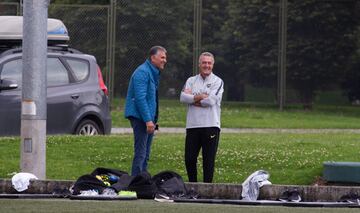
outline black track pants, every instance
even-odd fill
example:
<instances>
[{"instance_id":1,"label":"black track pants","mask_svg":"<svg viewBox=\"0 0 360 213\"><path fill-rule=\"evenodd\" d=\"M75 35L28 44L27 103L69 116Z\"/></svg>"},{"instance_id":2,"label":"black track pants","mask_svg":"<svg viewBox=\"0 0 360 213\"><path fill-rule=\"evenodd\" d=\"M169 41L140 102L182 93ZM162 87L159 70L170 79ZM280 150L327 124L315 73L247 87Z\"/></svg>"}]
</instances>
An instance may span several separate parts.
<instances>
[{"instance_id":1,"label":"black track pants","mask_svg":"<svg viewBox=\"0 0 360 213\"><path fill-rule=\"evenodd\" d=\"M209 127L205 128L192 128L186 130L185 153L185 163L188 176L189 182L197 182L197 158L199 154L200 149L202 149L203 163L203 172L204 182L208 182L208 183L212 182L214 170L216 153L217 151L220 133L220 129L216 127Z\"/></svg>"}]
</instances>

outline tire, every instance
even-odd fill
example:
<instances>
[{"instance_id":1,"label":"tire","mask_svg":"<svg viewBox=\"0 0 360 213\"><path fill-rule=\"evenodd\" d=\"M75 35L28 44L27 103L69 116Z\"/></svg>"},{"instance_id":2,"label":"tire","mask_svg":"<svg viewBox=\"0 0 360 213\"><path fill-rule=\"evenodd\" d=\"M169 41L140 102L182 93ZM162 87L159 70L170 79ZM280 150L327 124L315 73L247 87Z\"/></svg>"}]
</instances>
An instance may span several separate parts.
<instances>
[{"instance_id":1,"label":"tire","mask_svg":"<svg viewBox=\"0 0 360 213\"><path fill-rule=\"evenodd\" d=\"M87 119L83 120L82 120L77 127L75 133L77 135L82 135L89 136L103 134L102 130L99 127L97 123L91 120Z\"/></svg>"}]
</instances>

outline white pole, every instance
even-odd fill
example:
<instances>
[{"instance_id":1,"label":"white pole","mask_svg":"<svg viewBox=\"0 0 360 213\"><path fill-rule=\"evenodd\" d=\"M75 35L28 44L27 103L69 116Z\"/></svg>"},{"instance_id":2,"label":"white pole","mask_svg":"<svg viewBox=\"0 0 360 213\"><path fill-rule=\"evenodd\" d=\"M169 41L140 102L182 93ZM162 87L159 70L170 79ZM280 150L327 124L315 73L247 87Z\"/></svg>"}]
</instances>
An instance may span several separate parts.
<instances>
[{"instance_id":1,"label":"white pole","mask_svg":"<svg viewBox=\"0 0 360 213\"><path fill-rule=\"evenodd\" d=\"M46 179L46 117L47 113L46 100L46 77L47 45L47 24L49 0L27 0L23 2L23 57L22 84L22 99L21 122L21 156L20 163L21 171L32 173L40 179Z\"/></svg>"}]
</instances>

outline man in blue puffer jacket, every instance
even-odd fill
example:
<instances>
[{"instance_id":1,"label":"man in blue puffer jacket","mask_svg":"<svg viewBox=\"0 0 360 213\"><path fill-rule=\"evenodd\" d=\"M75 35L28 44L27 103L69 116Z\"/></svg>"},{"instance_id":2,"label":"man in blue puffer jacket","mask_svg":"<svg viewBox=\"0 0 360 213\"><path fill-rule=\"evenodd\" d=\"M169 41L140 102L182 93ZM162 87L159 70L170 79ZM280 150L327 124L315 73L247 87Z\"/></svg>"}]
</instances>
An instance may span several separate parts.
<instances>
[{"instance_id":1,"label":"man in blue puffer jacket","mask_svg":"<svg viewBox=\"0 0 360 213\"><path fill-rule=\"evenodd\" d=\"M154 132L157 126L158 112L158 88L159 84L160 70L163 70L167 61L166 56L167 52L165 48L160 46L153 46L149 52L149 58L135 70L131 77L128 88L125 107L125 117L130 120L134 135L134 156L132 166L131 175L134 176L147 169L147 163L149 159L152 141Z\"/></svg>"}]
</instances>

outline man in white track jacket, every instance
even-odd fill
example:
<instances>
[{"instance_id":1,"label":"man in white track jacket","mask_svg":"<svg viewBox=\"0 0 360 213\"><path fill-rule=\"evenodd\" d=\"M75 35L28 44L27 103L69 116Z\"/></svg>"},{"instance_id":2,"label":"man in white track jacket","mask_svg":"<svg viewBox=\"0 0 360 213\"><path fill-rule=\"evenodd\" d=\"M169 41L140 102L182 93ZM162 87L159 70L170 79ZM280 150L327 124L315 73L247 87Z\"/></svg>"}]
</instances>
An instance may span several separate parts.
<instances>
[{"instance_id":1,"label":"man in white track jacket","mask_svg":"<svg viewBox=\"0 0 360 213\"><path fill-rule=\"evenodd\" d=\"M180 102L188 104L186 127L185 156L185 161L189 182L197 182L197 158L201 148L202 150L203 162L203 172L204 182L212 183L214 170L215 160L220 134L220 121L221 107L220 109L224 85L222 79L215 75L212 71L215 60L213 55L209 52L203 52L199 58L199 63L200 73L187 79L180 96Z\"/></svg>"}]
</instances>

